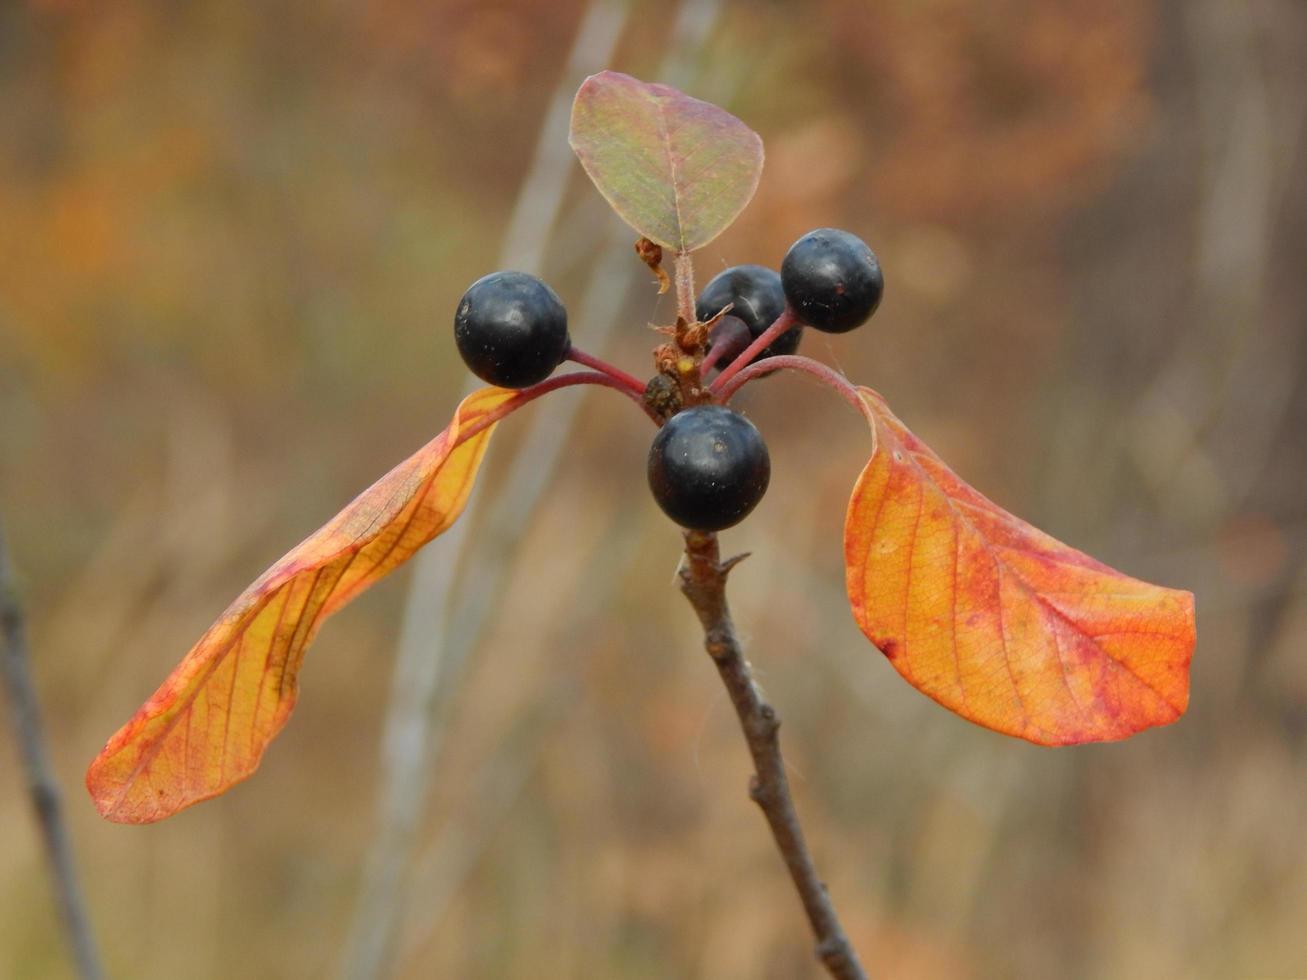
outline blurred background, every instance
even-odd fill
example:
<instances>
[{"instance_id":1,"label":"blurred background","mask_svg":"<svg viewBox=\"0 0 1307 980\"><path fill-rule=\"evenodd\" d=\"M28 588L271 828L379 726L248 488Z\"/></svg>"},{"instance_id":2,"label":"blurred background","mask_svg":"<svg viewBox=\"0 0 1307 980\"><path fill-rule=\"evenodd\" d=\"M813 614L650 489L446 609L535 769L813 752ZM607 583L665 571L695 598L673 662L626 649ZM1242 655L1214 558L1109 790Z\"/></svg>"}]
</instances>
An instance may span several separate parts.
<instances>
[{"instance_id":1,"label":"blurred background","mask_svg":"<svg viewBox=\"0 0 1307 980\"><path fill-rule=\"evenodd\" d=\"M612 392L567 392L534 405L502 426L462 534L338 614L309 654L299 708L254 780L150 828L101 822L81 787L84 766L244 584L446 422L467 380L450 331L454 304L470 281L502 265L537 266L565 299L581 342L644 377L657 323L674 315L566 149L567 103L583 75L606 66L677 84L733 110L764 137L767 167L751 208L698 258L700 282L730 263L777 264L794 238L821 224L853 229L878 251L889 285L876 320L855 334L806 337L803 351L876 388L959 473L1001 504L1126 572L1197 593L1200 631L1188 716L1125 743L1048 751L971 726L910 689L858 632L844 600L840 516L869 447L863 422L805 378L772 377L740 398L769 441L775 474L767 499L723 547L754 553L732 576L734 610L761 682L784 720L783 745L817 862L870 971L884 977L1305 977L1307 969L1307 312L1307 187L1302 179L1307 77L1307 7L1294 0L995 0L620 3L451 0L257 4L36 0L0 4L0 508L30 614L34 670L102 956L113 977L815 977L801 910L746 787L746 749L675 579L680 538L649 498L642 470L650 428ZM15 748L0 739L0 977L70 976ZM406 722L428 751L402 755Z\"/></svg>"}]
</instances>

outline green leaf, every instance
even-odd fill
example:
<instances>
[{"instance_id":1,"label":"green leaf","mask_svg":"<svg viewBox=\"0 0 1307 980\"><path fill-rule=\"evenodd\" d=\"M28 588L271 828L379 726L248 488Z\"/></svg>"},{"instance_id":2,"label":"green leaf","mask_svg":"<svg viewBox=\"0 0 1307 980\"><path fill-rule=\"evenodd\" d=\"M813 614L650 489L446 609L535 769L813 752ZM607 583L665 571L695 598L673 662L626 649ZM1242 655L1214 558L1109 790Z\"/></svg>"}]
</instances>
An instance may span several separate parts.
<instances>
[{"instance_id":1,"label":"green leaf","mask_svg":"<svg viewBox=\"0 0 1307 980\"><path fill-rule=\"evenodd\" d=\"M587 78L574 100L569 141L588 175L621 218L648 239L682 254L708 244L731 224L756 192L764 157L761 138L736 117L714 105L690 97L667 85L643 82L624 74L608 71Z\"/></svg>"}]
</instances>

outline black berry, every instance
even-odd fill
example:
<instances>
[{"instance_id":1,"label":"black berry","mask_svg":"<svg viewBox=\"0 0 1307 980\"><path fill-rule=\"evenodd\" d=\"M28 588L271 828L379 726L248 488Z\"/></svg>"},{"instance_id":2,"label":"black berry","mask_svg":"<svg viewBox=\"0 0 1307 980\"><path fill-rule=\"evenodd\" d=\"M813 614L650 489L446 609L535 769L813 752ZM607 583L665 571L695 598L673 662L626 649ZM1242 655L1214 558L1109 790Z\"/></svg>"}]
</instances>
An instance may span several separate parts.
<instances>
[{"instance_id":1,"label":"black berry","mask_svg":"<svg viewBox=\"0 0 1307 980\"><path fill-rule=\"evenodd\" d=\"M878 261L867 245L854 235L838 229L822 228L808 233L793 244L782 263L781 278L786 299L800 321L824 332L843 333L858 327L874 313L882 297L884 284Z\"/></svg>"},{"instance_id":2,"label":"black berry","mask_svg":"<svg viewBox=\"0 0 1307 980\"><path fill-rule=\"evenodd\" d=\"M570 349L566 310L554 291L540 279L522 272L502 271L489 274L472 284L459 302L454 323L455 340L462 358L473 373L490 384L508 388L523 388L546 379L566 357Z\"/></svg>"},{"instance_id":3,"label":"black berry","mask_svg":"<svg viewBox=\"0 0 1307 980\"><path fill-rule=\"evenodd\" d=\"M771 465L766 445L755 426L738 413L718 405L702 405L683 410L665 423L653 440L648 459L648 479L653 495L664 512L681 527L702 531L716 531L735 525L751 512L767 490Z\"/></svg>"},{"instance_id":4,"label":"black berry","mask_svg":"<svg viewBox=\"0 0 1307 980\"><path fill-rule=\"evenodd\" d=\"M752 337L757 339L785 310L785 296L780 277L774 270L758 265L740 265L725 270L712 279L703 289L696 302L696 318L705 322L731 303L730 315L737 317L747 326ZM759 357L787 354L793 354L797 349L801 338L802 328L796 325L767 346Z\"/></svg>"}]
</instances>

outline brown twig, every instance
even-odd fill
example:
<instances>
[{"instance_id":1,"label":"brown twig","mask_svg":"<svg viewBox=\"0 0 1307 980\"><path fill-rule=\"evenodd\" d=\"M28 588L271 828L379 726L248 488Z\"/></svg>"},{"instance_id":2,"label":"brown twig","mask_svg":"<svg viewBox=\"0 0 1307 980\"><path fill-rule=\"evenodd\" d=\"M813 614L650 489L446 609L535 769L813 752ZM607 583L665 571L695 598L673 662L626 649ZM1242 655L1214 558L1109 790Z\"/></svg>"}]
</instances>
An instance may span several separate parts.
<instances>
[{"instance_id":1,"label":"brown twig","mask_svg":"<svg viewBox=\"0 0 1307 980\"><path fill-rule=\"evenodd\" d=\"M839 980L867 980L865 972L843 930L826 888L818 877L793 804L778 740L780 722L774 709L762 697L754 683L731 619L725 592L727 574L744 556L721 561L716 534L686 531L686 562L681 571L681 588L703 625L706 649L718 669L738 716L755 768L748 793L763 812L801 900L816 941L816 954L831 976Z\"/></svg>"},{"instance_id":2,"label":"brown twig","mask_svg":"<svg viewBox=\"0 0 1307 980\"><path fill-rule=\"evenodd\" d=\"M36 693L30 675L25 619L17 593L2 526L0 526L0 661L9 697L15 732L27 777L29 794L45 848L57 901L79 976L87 980L99 980L103 975L83 895L78 884L71 843L63 817L60 791L47 751Z\"/></svg>"}]
</instances>

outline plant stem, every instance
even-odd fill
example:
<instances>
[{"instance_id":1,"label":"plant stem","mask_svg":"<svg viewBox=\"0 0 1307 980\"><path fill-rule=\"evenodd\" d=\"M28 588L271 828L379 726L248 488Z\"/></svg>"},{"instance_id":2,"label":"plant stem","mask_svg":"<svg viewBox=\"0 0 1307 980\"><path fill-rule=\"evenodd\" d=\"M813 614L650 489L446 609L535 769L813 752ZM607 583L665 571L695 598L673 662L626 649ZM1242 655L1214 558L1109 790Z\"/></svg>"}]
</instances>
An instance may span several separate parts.
<instances>
[{"instance_id":1,"label":"plant stem","mask_svg":"<svg viewBox=\"0 0 1307 980\"><path fill-rule=\"evenodd\" d=\"M628 389L643 398L646 385L632 375L601 359L574 346L570 349L567 359L582 366L588 367L605 374L619 382Z\"/></svg>"},{"instance_id":2,"label":"plant stem","mask_svg":"<svg viewBox=\"0 0 1307 980\"><path fill-rule=\"evenodd\" d=\"M696 319L695 312L695 290L693 266L693 262L689 253L677 253L674 258L674 267L677 297L677 308L678 316L687 324L694 323Z\"/></svg>"},{"instance_id":3,"label":"plant stem","mask_svg":"<svg viewBox=\"0 0 1307 980\"><path fill-rule=\"evenodd\" d=\"M25 617L17 595L3 530L0 526L0 659L11 707L15 731L27 777L29 794L44 844L58 906L79 976L86 980L99 980L103 974L84 898L78 883L72 846L63 816L60 791L48 754L37 697L30 675Z\"/></svg>"},{"instance_id":4,"label":"plant stem","mask_svg":"<svg viewBox=\"0 0 1307 980\"><path fill-rule=\"evenodd\" d=\"M705 378L712 368L716 366L726 348L724 344L719 344L709 348L703 360L700 364L700 377Z\"/></svg>"},{"instance_id":5,"label":"plant stem","mask_svg":"<svg viewBox=\"0 0 1307 980\"><path fill-rule=\"evenodd\" d=\"M789 329L797 322L791 310L787 307L777 319L761 334L734 360L724 368L709 387L715 393L720 392L729 380L751 363L755 357Z\"/></svg>"},{"instance_id":6,"label":"plant stem","mask_svg":"<svg viewBox=\"0 0 1307 980\"><path fill-rule=\"evenodd\" d=\"M866 974L844 932L827 890L819 879L806 844L790 792L778 740L780 722L774 709L763 699L752 678L732 622L725 594L727 573L743 556L721 562L716 534L685 531L686 562L680 573L682 591L698 615L704 630L706 650L713 659L737 713L755 768L748 795L762 809L803 905L816 941L815 954L835 980L866 980Z\"/></svg>"}]
</instances>

